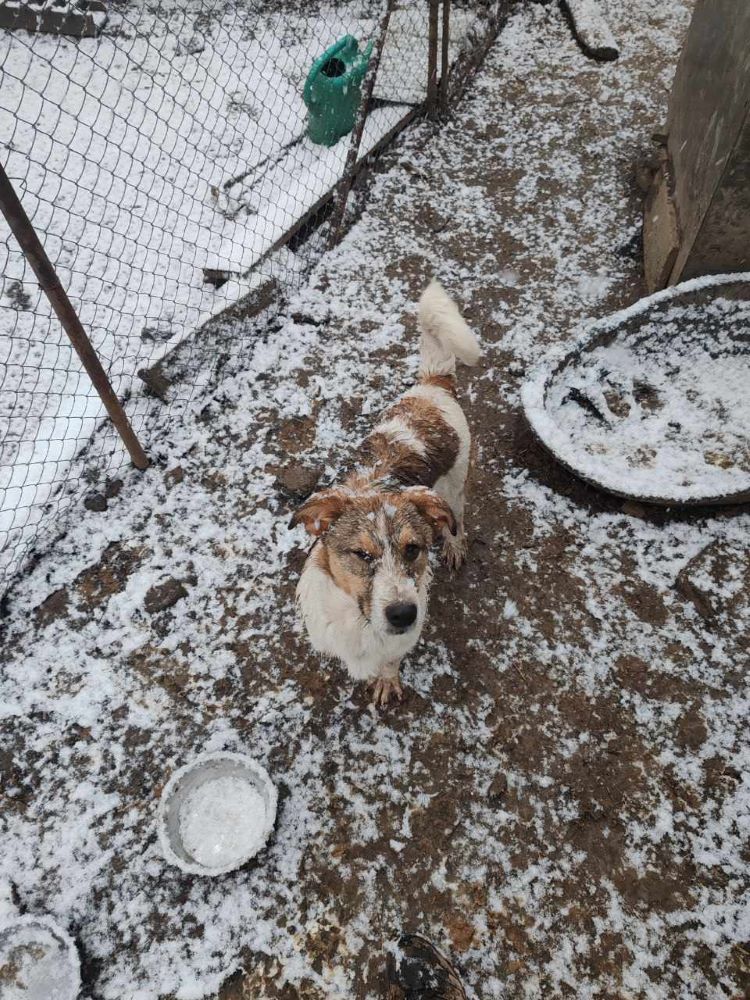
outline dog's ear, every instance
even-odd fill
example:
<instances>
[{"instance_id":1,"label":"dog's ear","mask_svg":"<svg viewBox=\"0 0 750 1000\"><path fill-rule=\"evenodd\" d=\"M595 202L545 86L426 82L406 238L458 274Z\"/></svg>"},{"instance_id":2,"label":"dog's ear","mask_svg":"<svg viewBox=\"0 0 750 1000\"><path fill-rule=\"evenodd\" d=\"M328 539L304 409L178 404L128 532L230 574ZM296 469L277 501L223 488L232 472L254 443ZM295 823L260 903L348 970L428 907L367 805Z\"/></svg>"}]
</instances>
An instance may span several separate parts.
<instances>
[{"instance_id":1,"label":"dog's ear","mask_svg":"<svg viewBox=\"0 0 750 1000\"><path fill-rule=\"evenodd\" d=\"M435 491L422 487L414 487L405 491L405 495L409 502L415 506L420 514L428 523L432 530L434 539L438 537L446 527L454 536L457 532L457 524L455 516L449 504Z\"/></svg>"},{"instance_id":2,"label":"dog's ear","mask_svg":"<svg viewBox=\"0 0 750 1000\"><path fill-rule=\"evenodd\" d=\"M313 494L295 513L290 522L290 528L302 523L307 532L316 537L322 535L342 514L348 502L348 498L342 491L335 489L329 489Z\"/></svg>"}]
</instances>

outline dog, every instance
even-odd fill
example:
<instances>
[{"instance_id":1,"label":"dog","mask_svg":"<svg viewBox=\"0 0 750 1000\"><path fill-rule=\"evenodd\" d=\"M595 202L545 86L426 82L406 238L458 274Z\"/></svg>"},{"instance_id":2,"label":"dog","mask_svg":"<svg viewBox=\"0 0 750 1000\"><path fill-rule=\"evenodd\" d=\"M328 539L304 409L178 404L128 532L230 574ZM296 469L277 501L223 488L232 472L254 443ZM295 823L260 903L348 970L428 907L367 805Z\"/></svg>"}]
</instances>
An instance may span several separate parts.
<instances>
[{"instance_id":1,"label":"dog","mask_svg":"<svg viewBox=\"0 0 750 1000\"><path fill-rule=\"evenodd\" d=\"M418 642L425 620L431 576L428 551L433 542L442 539L442 554L447 565L455 570L465 561L467 547L464 520L465 490L470 458L471 438L466 418L457 400L456 359L473 366L482 354L478 341L441 285L434 280L423 293L418 304L421 356L418 383L382 414L380 422L362 443L342 481L311 496L295 513L290 525L300 524L316 539L308 555L296 591L298 607L312 647L321 654L341 660L352 677L373 684L373 704L385 707L393 696L401 701L400 662Z\"/></svg>"}]
</instances>

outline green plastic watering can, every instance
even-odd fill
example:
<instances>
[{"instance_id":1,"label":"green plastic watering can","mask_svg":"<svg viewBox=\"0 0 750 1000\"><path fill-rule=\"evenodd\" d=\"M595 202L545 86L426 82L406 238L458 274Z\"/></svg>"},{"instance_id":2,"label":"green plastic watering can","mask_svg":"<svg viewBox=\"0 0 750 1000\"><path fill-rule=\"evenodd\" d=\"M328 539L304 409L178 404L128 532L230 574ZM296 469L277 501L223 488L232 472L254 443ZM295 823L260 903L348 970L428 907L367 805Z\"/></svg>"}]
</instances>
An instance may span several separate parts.
<instances>
[{"instance_id":1,"label":"green plastic watering can","mask_svg":"<svg viewBox=\"0 0 750 1000\"><path fill-rule=\"evenodd\" d=\"M366 72L374 43L370 43L363 51L359 50L357 39L348 34L328 48L313 64L304 86L303 98L308 110L308 135L312 142L330 147L336 144L340 138L350 132L354 126L361 99L361 85Z\"/></svg>"}]
</instances>

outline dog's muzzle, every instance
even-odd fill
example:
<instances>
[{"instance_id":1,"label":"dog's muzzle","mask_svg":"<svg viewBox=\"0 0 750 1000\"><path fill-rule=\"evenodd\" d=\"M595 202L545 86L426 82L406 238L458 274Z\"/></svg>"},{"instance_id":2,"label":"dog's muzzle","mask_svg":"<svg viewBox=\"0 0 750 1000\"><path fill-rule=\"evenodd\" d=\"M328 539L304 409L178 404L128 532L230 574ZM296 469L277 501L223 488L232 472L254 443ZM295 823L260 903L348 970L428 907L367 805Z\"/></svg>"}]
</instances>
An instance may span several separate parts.
<instances>
[{"instance_id":1,"label":"dog's muzzle","mask_svg":"<svg viewBox=\"0 0 750 1000\"><path fill-rule=\"evenodd\" d=\"M392 630L399 634L405 632L412 627L416 620L418 612L417 605L411 602L398 602L386 606L384 613L387 621Z\"/></svg>"}]
</instances>

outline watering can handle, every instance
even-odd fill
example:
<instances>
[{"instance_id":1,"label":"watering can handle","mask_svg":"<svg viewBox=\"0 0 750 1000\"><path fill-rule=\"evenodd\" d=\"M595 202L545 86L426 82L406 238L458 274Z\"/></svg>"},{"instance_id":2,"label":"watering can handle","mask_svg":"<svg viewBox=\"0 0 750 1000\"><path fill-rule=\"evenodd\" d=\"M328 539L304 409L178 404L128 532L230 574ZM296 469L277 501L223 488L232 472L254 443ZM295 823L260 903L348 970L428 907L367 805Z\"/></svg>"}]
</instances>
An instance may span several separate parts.
<instances>
[{"instance_id":1,"label":"watering can handle","mask_svg":"<svg viewBox=\"0 0 750 1000\"><path fill-rule=\"evenodd\" d=\"M314 62L310 72L306 80L303 91L303 100L308 106L311 101L311 90L313 83L319 74L322 66L352 42L357 43L351 34L343 37L333 44Z\"/></svg>"},{"instance_id":2,"label":"watering can handle","mask_svg":"<svg viewBox=\"0 0 750 1000\"><path fill-rule=\"evenodd\" d=\"M308 106L311 102L311 89L314 81L317 77L322 66L329 60L337 55L341 51L352 44L357 45L357 40L351 35L346 35L332 45L315 61L311 70L306 80L303 91L303 100ZM365 49L359 54L359 58L364 58L369 61L375 43L371 41Z\"/></svg>"}]
</instances>

